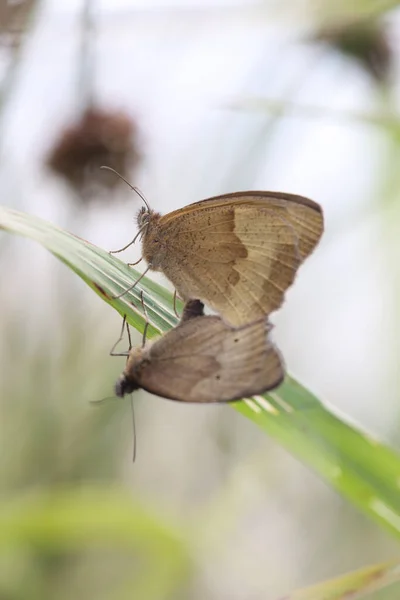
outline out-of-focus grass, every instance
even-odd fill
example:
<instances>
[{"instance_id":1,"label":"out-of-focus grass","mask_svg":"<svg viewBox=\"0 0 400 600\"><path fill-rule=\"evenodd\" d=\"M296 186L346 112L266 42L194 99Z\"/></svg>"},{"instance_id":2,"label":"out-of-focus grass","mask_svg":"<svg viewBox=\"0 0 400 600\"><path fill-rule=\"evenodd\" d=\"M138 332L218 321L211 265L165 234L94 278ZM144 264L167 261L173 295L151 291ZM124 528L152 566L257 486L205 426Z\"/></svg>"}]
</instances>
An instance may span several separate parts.
<instances>
[{"instance_id":1,"label":"out-of-focus grass","mask_svg":"<svg viewBox=\"0 0 400 600\"><path fill-rule=\"evenodd\" d=\"M97 377L83 384L85 372L91 372L92 361L102 350L91 343L80 330L71 328L55 358L53 354L51 331L36 342L23 343L23 324L16 322L3 326L11 358L19 352L18 360L24 371L19 377L1 379L0 428L2 449L0 459L0 598L9 599L100 598L139 598L159 600L176 597L176 592L184 587L191 569L190 554L181 524L172 522L151 504L137 498L124 483L122 457L131 455L131 418L129 404L121 402L106 402L99 407L89 405L89 401L103 397L115 373L112 365L98 370ZM135 468L133 464L129 474L134 478ZM65 323L72 324L65 311ZM2 366L3 376L7 363L5 359Z\"/></svg>"},{"instance_id":2,"label":"out-of-focus grass","mask_svg":"<svg viewBox=\"0 0 400 600\"><path fill-rule=\"evenodd\" d=\"M95 589L87 589L91 597L123 597L127 596L150 599L166 598L185 580L189 567L188 552L177 525L171 526L164 522L148 507L142 505L119 487L82 485L69 488L62 487L20 495L4 497L0 503L0 557L4 552L20 565L30 552L35 555L34 568L21 578L19 590L23 594L31 584L30 598L52 598L52 582L56 593L60 593L63 576L80 561L91 571L96 561ZM76 582L64 582L66 588L61 597L85 597L73 589L80 579L78 571ZM1 585L7 585L7 579L2 578ZM123 568L115 569L117 561Z\"/></svg>"}]
</instances>

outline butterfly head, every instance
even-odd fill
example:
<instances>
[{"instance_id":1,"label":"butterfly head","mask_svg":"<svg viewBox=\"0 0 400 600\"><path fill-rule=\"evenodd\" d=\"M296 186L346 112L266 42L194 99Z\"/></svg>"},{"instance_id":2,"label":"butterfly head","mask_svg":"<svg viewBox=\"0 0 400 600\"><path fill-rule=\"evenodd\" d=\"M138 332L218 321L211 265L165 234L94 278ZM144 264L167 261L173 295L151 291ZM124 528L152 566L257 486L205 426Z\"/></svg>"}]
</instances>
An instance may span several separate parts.
<instances>
[{"instance_id":1,"label":"butterfly head","mask_svg":"<svg viewBox=\"0 0 400 600\"><path fill-rule=\"evenodd\" d=\"M139 388L134 378L128 376L127 374L123 373L118 379L115 385L114 391L116 396L121 398L126 395L131 393Z\"/></svg>"},{"instance_id":2,"label":"butterfly head","mask_svg":"<svg viewBox=\"0 0 400 600\"><path fill-rule=\"evenodd\" d=\"M122 397L135 391L140 389L139 378L140 369L144 361L143 355L145 351L141 348L133 348L130 352L125 368L123 372L116 382L114 391L117 397Z\"/></svg>"},{"instance_id":3,"label":"butterfly head","mask_svg":"<svg viewBox=\"0 0 400 600\"><path fill-rule=\"evenodd\" d=\"M146 227L149 223L154 213L154 211L149 210L146 206L142 206L138 212L137 215L137 222L139 230Z\"/></svg>"}]
</instances>

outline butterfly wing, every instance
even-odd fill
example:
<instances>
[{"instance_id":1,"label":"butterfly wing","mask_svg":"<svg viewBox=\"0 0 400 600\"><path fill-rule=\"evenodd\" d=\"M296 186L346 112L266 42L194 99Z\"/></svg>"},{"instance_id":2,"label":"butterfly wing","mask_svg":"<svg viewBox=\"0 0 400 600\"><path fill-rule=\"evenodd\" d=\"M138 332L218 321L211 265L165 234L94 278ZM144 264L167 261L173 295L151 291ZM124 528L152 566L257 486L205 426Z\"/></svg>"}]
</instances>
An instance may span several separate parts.
<instances>
[{"instance_id":1,"label":"butterfly wing","mask_svg":"<svg viewBox=\"0 0 400 600\"><path fill-rule=\"evenodd\" d=\"M271 326L264 319L237 329L230 328L221 318L211 316L190 319L169 332L151 346L146 363L141 369L139 383L141 387L152 393L167 398L187 402L207 403L226 402L261 393L278 386L284 378L284 370L280 354L266 336Z\"/></svg>"},{"instance_id":2,"label":"butterfly wing","mask_svg":"<svg viewBox=\"0 0 400 600\"><path fill-rule=\"evenodd\" d=\"M215 310L230 324L239 326L267 315L281 306L286 290L293 282L300 265L316 246L323 232L323 215L319 205L305 198L286 194L263 192L246 192L237 194L230 194L192 204L185 208L160 217L157 244L154 248L154 261L174 285L178 293L183 299L198 298ZM147 257L152 255L146 247ZM147 233L144 239L144 248L146 244Z\"/></svg>"}]
</instances>

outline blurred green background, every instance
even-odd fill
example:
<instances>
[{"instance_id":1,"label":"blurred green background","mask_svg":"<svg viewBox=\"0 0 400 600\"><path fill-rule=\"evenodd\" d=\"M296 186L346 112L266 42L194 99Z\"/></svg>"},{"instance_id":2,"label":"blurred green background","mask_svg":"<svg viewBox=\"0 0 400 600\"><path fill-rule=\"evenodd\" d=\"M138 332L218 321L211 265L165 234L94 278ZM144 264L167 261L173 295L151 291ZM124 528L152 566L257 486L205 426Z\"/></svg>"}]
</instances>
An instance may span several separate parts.
<instances>
[{"instance_id":1,"label":"blurred green background","mask_svg":"<svg viewBox=\"0 0 400 600\"><path fill-rule=\"evenodd\" d=\"M0 3L0 180L2 204L45 218L106 249L119 248L133 238L139 199L109 172L98 172L101 164L112 165L142 190L153 208L164 213L208 196L246 189L269 189L302 194L322 203L327 229L320 247L304 266L282 309L274 317L274 336L285 357L289 371L332 408L395 448L399 448L400 220L400 13L395 2L305 0L285 1L205 0L27 1ZM44 249L29 241L0 234L0 599L107 598L242 600L275 599L293 589L397 556L399 543L358 512L243 417L228 407L183 406L141 393L134 394L138 453L132 465L132 428L129 401L111 401L93 407L89 402L110 396L125 359L107 356L120 330L120 316ZM377 600L397 600L400 588L393 587L370 596ZM125 260L137 260L140 248L129 249Z\"/></svg>"}]
</instances>

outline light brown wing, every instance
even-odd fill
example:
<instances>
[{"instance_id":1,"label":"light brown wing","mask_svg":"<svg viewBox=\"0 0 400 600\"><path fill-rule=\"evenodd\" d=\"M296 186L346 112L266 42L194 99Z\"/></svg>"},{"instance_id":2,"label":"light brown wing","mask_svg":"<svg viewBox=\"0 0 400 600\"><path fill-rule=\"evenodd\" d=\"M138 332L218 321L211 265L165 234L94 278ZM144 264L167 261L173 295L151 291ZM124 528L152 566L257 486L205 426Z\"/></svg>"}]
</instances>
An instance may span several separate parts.
<instances>
[{"instance_id":1,"label":"light brown wing","mask_svg":"<svg viewBox=\"0 0 400 600\"><path fill-rule=\"evenodd\" d=\"M207 316L194 318L181 324L152 345L149 351L148 360L141 368L138 382L141 387L154 394L179 401L204 403L227 402L262 393L278 386L284 378L284 369L280 355L267 337L270 326L265 319L237 329L230 328L220 317Z\"/></svg>"},{"instance_id":2,"label":"light brown wing","mask_svg":"<svg viewBox=\"0 0 400 600\"><path fill-rule=\"evenodd\" d=\"M237 326L250 322L267 315L281 306L285 292L294 280L299 266L316 246L323 232L323 215L319 205L305 198L284 194L264 192L244 192L205 200L161 217L158 234L159 242L157 261L161 269L174 285L178 293L183 299L198 298L215 310L230 324Z\"/></svg>"}]
</instances>

